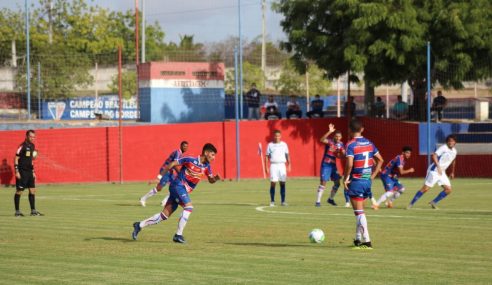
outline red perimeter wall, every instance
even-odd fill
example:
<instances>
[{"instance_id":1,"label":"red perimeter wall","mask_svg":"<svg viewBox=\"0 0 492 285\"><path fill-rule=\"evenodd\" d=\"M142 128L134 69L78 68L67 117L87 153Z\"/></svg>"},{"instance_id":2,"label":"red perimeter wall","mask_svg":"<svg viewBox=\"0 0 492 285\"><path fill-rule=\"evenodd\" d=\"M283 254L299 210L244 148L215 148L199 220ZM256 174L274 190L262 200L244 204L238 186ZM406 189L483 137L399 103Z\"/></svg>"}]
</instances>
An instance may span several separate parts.
<instances>
[{"instance_id":1,"label":"red perimeter wall","mask_svg":"<svg viewBox=\"0 0 492 285\"><path fill-rule=\"evenodd\" d=\"M154 178L160 166L170 152L177 148L182 140L187 140L190 144L188 155L198 155L203 144L207 142L213 143L218 149L217 159L212 165L213 170L226 178L236 178L236 139L235 122L218 122L216 123L201 123L136 126L123 127L122 177L124 181L140 181ZM119 129L115 127L98 127L96 128L54 129L38 130L36 145L39 151L39 158L34 162L39 183L81 182L98 182L119 181L120 171ZM320 162L323 151L323 145L317 141L327 131L329 123L334 123L337 128L342 130L345 143L347 136L347 121L343 118L332 118L328 119L261 121L241 121L240 126L241 138L240 142L241 178L262 178L261 162L258 152L258 143L262 143L264 152L274 129L282 130L282 138L289 146L293 164L290 176L318 176ZM418 156L418 124L363 118L365 128L364 135L372 140L379 149L385 160L388 161L401 151L402 145L409 145L415 150L415 154L407 165L416 169L414 176L424 176L426 168L426 156ZM15 151L25 136L25 131L0 131L0 179L2 184L14 183L14 178L12 174ZM484 161L484 156L458 156L457 176L491 177L491 173L477 161ZM492 156L485 156L486 160L492 162Z\"/></svg>"}]
</instances>

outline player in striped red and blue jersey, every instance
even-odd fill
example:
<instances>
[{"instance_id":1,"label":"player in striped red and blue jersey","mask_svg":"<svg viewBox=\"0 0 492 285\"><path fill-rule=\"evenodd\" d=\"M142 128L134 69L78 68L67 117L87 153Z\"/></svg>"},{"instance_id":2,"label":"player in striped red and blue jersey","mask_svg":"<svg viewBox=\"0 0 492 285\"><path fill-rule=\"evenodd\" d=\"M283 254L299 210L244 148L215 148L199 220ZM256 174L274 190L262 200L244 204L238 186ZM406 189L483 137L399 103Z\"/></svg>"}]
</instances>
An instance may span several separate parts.
<instances>
[{"instance_id":1,"label":"player in striped red and blue jersey","mask_svg":"<svg viewBox=\"0 0 492 285\"><path fill-rule=\"evenodd\" d=\"M380 197L376 204L372 205L372 209L378 210L380 205L388 199L387 205L388 209L393 207L393 201L399 197L405 190L404 186L399 182L398 178L399 176L414 172L414 168L404 169L405 164L407 160L411 157L412 148L408 146L404 146L402 150L401 154L399 154L388 163L381 172L380 177L384 188L386 192Z\"/></svg>"},{"instance_id":2,"label":"player in striped red and blue jersey","mask_svg":"<svg viewBox=\"0 0 492 285\"><path fill-rule=\"evenodd\" d=\"M175 179L171 181L169 189L169 198L162 211L140 222L133 223L134 230L131 237L136 240L138 234L143 227L156 224L169 218L179 206L183 207L183 211L178 223L178 227L176 233L173 238L173 242L184 243L186 242L182 234L190 215L192 214L193 206L189 194L193 191L203 176L207 176L209 183L214 183L220 179L219 175L213 175L210 164L215 158L217 150L212 144L208 143L203 147L201 156L194 157L184 157L170 163L163 171L163 175L176 166L181 166L181 169Z\"/></svg>"},{"instance_id":3,"label":"player in striped red and blue jersey","mask_svg":"<svg viewBox=\"0 0 492 285\"><path fill-rule=\"evenodd\" d=\"M349 130L350 134L353 139L347 143L346 150L346 161L344 183L345 189L349 195L356 219L356 233L354 241L355 248L365 248L370 249L372 246L367 225L367 220L364 211L364 203L365 199L372 197L371 188L372 181L379 171L383 163L383 159L375 145L370 141L361 135L364 129L361 123L356 120L350 121Z\"/></svg>"},{"instance_id":4,"label":"player in striped red and blue jersey","mask_svg":"<svg viewBox=\"0 0 492 285\"><path fill-rule=\"evenodd\" d=\"M317 199L315 204L316 208L321 206L321 198L326 187L326 182L331 179L334 183L334 184L331 190L330 196L327 202L334 206L338 205L334 202L334 197L337 192L340 185L340 179L341 177L337 170L336 159L345 156L345 147L341 140L342 139L342 135L340 131L335 129L334 124L329 124L329 130L321 137L320 142L325 144L324 152L320 170L320 184L317 190ZM349 198L346 194L346 204L349 204ZM332 139L328 138L332 133L333 135Z\"/></svg>"},{"instance_id":5,"label":"player in striped red and blue jersey","mask_svg":"<svg viewBox=\"0 0 492 285\"><path fill-rule=\"evenodd\" d=\"M158 181L155 187L150 190L150 191L140 198L140 204L145 208L147 199L155 195L162 190L168 182L172 181L172 179L176 176L177 172L175 169L172 169L164 175L163 172L166 166L167 166L172 162L181 158L183 154L187 151L189 145L187 141L182 141L180 144L180 148L173 151L168 157L162 165L157 176ZM162 200L161 205L164 206L170 196L168 195Z\"/></svg>"}]
</instances>

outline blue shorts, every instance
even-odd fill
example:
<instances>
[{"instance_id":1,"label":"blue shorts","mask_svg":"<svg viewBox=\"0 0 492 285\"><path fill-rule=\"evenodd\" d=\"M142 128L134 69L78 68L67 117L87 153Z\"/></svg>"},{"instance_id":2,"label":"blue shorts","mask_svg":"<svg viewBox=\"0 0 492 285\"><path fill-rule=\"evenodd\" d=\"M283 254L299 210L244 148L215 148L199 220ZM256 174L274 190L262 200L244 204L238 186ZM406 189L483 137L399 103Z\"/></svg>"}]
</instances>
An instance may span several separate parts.
<instances>
[{"instance_id":1,"label":"blue shorts","mask_svg":"<svg viewBox=\"0 0 492 285\"><path fill-rule=\"evenodd\" d=\"M391 177L390 176L381 174L380 177L384 187L385 191L401 190L403 187L403 185L399 182L397 178Z\"/></svg>"},{"instance_id":2,"label":"blue shorts","mask_svg":"<svg viewBox=\"0 0 492 285\"><path fill-rule=\"evenodd\" d=\"M321 165L320 174L320 180L323 181L328 181L330 180L335 181L340 179L341 177L338 172L336 165L337 164L323 164Z\"/></svg>"},{"instance_id":3,"label":"blue shorts","mask_svg":"<svg viewBox=\"0 0 492 285\"><path fill-rule=\"evenodd\" d=\"M189 196L189 194L186 190L185 186L178 182L174 182L170 184L169 191L169 197L168 201L171 201L174 205L175 203L182 206L186 204L191 202L191 200Z\"/></svg>"},{"instance_id":4,"label":"blue shorts","mask_svg":"<svg viewBox=\"0 0 492 285\"><path fill-rule=\"evenodd\" d=\"M173 182L172 181L174 177L173 173L171 172L169 172L167 173L161 177L160 182L159 180L159 184L163 187L169 182Z\"/></svg>"},{"instance_id":5,"label":"blue shorts","mask_svg":"<svg viewBox=\"0 0 492 285\"><path fill-rule=\"evenodd\" d=\"M367 179L353 179L349 185L348 188L348 193L349 197L354 198L361 198L365 199L371 197L372 197L371 187L372 181Z\"/></svg>"}]
</instances>

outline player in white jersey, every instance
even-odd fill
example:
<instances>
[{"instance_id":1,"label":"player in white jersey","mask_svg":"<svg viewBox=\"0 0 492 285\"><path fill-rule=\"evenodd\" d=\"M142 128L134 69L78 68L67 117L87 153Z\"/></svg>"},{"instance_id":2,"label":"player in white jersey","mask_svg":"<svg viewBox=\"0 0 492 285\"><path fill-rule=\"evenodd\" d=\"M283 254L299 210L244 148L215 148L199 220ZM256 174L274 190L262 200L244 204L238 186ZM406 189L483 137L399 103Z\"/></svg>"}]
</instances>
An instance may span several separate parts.
<instances>
[{"instance_id":1,"label":"player in white jersey","mask_svg":"<svg viewBox=\"0 0 492 285\"><path fill-rule=\"evenodd\" d=\"M415 203L421 198L423 194L433 187L436 183L443 187L443 191L439 193L437 197L428 204L433 208L437 210L437 203L451 193L451 184L446 172L449 166L451 166L450 174L450 178L453 179L455 175L455 168L457 151L455 147L456 143L456 138L453 134L446 137L446 143L438 148L432 155L432 159L433 163L429 166L425 180L425 182L421 189L417 192L407 208L407 209L412 208Z\"/></svg>"},{"instance_id":2,"label":"player in white jersey","mask_svg":"<svg viewBox=\"0 0 492 285\"><path fill-rule=\"evenodd\" d=\"M289 154L288 146L285 142L281 141L281 132L278 130L274 130L274 141L269 143L267 147L265 161L267 166L270 160L270 169L267 167L266 171L270 173L270 193L271 201L270 206L275 206L275 191L276 183L279 182L280 184L281 206L285 206L287 205L285 201L286 191L285 184L287 175L286 166L286 162L288 165L288 171L291 172L291 162Z\"/></svg>"}]
</instances>

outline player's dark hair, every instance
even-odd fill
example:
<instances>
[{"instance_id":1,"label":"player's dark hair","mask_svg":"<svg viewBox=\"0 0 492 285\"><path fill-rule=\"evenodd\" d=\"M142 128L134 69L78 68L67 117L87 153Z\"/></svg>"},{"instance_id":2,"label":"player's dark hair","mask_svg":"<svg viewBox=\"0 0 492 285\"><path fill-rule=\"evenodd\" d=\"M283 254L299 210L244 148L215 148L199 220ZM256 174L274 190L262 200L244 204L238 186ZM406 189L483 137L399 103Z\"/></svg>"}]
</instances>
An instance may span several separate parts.
<instances>
[{"instance_id":1,"label":"player's dark hair","mask_svg":"<svg viewBox=\"0 0 492 285\"><path fill-rule=\"evenodd\" d=\"M404 152L410 151L411 153L412 149L410 146L404 146L402 149L403 153Z\"/></svg>"},{"instance_id":2,"label":"player's dark hair","mask_svg":"<svg viewBox=\"0 0 492 285\"><path fill-rule=\"evenodd\" d=\"M216 148L213 144L209 143L207 143L203 146L202 153L202 154L206 152L207 151L208 151L212 152L217 153L217 149Z\"/></svg>"},{"instance_id":3,"label":"player's dark hair","mask_svg":"<svg viewBox=\"0 0 492 285\"><path fill-rule=\"evenodd\" d=\"M27 131L26 132L26 137L28 137L31 133L35 134L35 131L31 129Z\"/></svg>"},{"instance_id":4,"label":"player's dark hair","mask_svg":"<svg viewBox=\"0 0 492 285\"><path fill-rule=\"evenodd\" d=\"M343 133L339 130L335 130L334 133L334 135L341 134Z\"/></svg>"},{"instance_id":5,"label":"player's dark hair","mask_svg":"<svg viewBox=\"0 0 492 285\"><path fill-rule=\"evenodd\" d=\"M280 135L281 131L279 130L274 130L273 134L274 133L275 134L279 133Z\"/></svg>"},{"instance_id":6,"label":"player's dark hair","mask_svg":"<svg viewBox=\"0 0 492 285\"><path fill-rule=\"evenodd\" d=\"M363 126L361 122L355 119L351 121L349 125L349 129L354 133L359 132L362 130Z\"/></svg>"},{"instance_id":7,"label":"player's dark hair","mask_svg":"<svg viewBox=\"0 0 492 285\"><path fill-rule=\"evenodd\" d=\"M455 135L451 134L446 137L446 142L447 142L451 139L455 141L456 143L457 141L457 139Z\"/></svg>"},{"instance_id":8,"label":"player's dark hair","mask_svg":"<svg viewBox=\"0 0 492 285\"><path fill-rule=\"evenodd\" d=\"M187 145L190 144L186 141L183 141L180 143L180 147L184 147L182 146Z\"/></svg>"}]
</instances>

